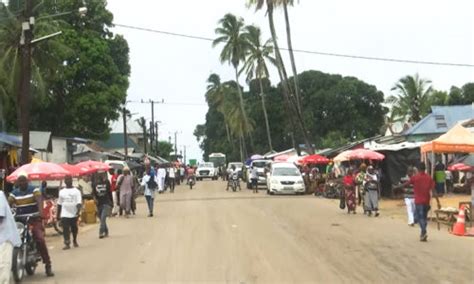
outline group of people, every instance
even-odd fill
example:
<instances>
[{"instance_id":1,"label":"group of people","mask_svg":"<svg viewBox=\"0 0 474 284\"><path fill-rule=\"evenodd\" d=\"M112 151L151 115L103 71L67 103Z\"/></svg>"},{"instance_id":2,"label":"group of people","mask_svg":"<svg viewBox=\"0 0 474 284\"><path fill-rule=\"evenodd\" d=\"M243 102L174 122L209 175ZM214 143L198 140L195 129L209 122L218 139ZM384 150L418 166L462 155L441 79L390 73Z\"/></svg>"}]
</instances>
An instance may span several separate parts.
<instances>
[{"instance_id":1,"label":"group of people","mask_svg":"<svg viewBox=\"0 0 474 284\"><path fill-rule=\"evenodd\" d=\"M379 217L379 210L378 203L380 196L380 178L372 165L368 166L365 164L361 164L358 172L354 172L352 169L348 169L343 179L344 194L341 194L345 201L348 215L351 213L356 214L356 209L357 205L362 205L364 213L371 217L373 212L375 217Z\"/></svg>"}]
</instances>

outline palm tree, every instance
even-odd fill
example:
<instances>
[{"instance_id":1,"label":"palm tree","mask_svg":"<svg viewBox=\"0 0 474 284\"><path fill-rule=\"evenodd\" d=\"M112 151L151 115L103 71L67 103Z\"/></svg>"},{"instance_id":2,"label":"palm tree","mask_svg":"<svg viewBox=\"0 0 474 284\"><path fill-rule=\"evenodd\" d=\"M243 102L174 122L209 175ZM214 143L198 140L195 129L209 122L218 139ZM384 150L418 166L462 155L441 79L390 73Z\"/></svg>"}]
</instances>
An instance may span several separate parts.
<instances>
[{"instance_id":1,"label":"palm tree","mask_svg":"<svg viewBox=\"0 0 474 284\"><path fill-rule=\"evenodd\" d=\"M306 128L301 112L293 95L290 87L288 83L288 78L285 66L284 65L278 43L277 38L273 14L275 6L278 2L278 0L247 0L248 5L252 5L256 7L256 10L260 10L266 4L270 30L274 47L277 67L283 90L283 93L287 110L290 114L289 119L292 129L296 129L296 126L294 118L291 113L295 114L297 122L302 134L307 150L311 154L315 153L312 145L309 141L309 133ZM295 134L291 131L292 136Z\"/></svg>"},{"instance_id":2,"label":"palm tree","mask_svg":"<svg viewBox=\"0 0 474 284\"><path fill-rule=\"evenodd\" d=\"M271 64L276 65L276 60L271 55L273 52L273 47L271 39L267 40L263 45L261 41L261 30L257 27L253 25L245 26L245 32L244 36L249 44L249 51L244 65L241 72L246 72L247 76L247 80L248 84L255 76L259 82L260 94L266 127L269 150L272 151L273 149L269 122L266 108L265 97L262 80L269 77L269 72L266 63L268 60Z\"/></svg>"},{"instance_id":3,"label":"palm tree","mask_svg":"<svg viewBox=\"0 0 474 284\"><path fill-rule=\"evenodd\" d=\"M229 126L229 118L227 114L224 109L224 105L225 95L227 91L228 86L226 84L222 84L219 75L212 73L207 80L208 86L207 84L206 101L215 106L220 113L224 116L224 120L226 128L226 131L228 142L232 142L231 141Z\"/></svg>"},{"instance_id":4,"label":"palm tree","mask_svg":"<svg viewBox=\"0 0 474 284\"><path fill-rule=\"evenodd\" d=\"M412 122L416 122L420 121L422 117L428 113L430 105L429 104L429 98L432 91L431 81L426 79L420 78L418 74L413 75L415 76L408 75L399 80L392 89L392 91L396 91L398 95L392 95L387 98L386 102L392 105L392 117L408 118L408 121Z\"/></svg>"},{"instance_id":5,"label":"palm tree","mask_svg":"<svg viewBox=\"0 0 474 284\"><path fill-rule=\"evenodd\" d=\"M288 9L288 5L293 6L295 0L274 0L276 3L276 5L283 6L285 20L287 39L288 49L290 57L291 67L292 65L293 78L294 88L297 106L299 111L301 112L301 97L300 93L296 66L293 49L291 35L291 29L290 25Z\"/></svg>"},{"instance_id":6,"label":"palm tree","mask_svg":"<svg viewBox=\"0 0 474 284\"><path fill-rule=\"evenodd\" d=\"M138 118L140 119L136 119L136 121L141 128L142 128L143 136L143 141L145 155L147 152L147 123L145 118L143 117Z\"/></svg>"},{"instance_id":7,"label":"palm tree","mask_svg":"<svg viewBox=\"0 0 474 284\"><path fill-rule=\"evenodd\" d=\"M235 77L237 84L237 89L239 97L241 111L245 125L248 125L248 118L245 110L245 106L242 91L239 85L239 72L238 72L240 63L244 61L248 49L248 45L244 37L242 36L244 31L244 22L242 18L237 18L235 15L228 13L219 21L219 27L215 29L215 33L219 36L212 43L213 47L223 43L224 45L220 55L220 62L227 62L233 66L235 71ZM244 128L248 129L250 128L246 127Z\"/></svg>"}]
</instances>

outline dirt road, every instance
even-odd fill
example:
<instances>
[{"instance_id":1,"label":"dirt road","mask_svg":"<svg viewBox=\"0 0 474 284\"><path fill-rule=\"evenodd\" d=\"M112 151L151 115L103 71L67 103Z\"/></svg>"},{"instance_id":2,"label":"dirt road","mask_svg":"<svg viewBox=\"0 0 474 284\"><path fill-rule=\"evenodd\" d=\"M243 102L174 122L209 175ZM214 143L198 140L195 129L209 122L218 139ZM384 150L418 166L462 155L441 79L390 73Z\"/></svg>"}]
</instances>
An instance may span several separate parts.
<instances>
[{"instance_id":1,"label":"dirt road","mask_svg":"<svg viewBox=\"0 0 474 284\"><path fill-rule=\"evenodd\" d=\"M468 283L474 279L474 238L460 238L449 235L446 231L429 230L429 243L418 242L419 229L409 227L403 222L383 216L372 218L361 215L348 215L333 202L311 196L267 196L262 190L258 195L244 189L240 192L226 192L221 181L204 181L197 184L196 188L191 191L185 186L178 187L174 194L157 195L155 218L146 218L144 199L139 198L139 214L131 219L115 218L109 220L110 238L98 240L98 229L94 224L82 231L79 238L80 248L62 251L61 237L48 238L56 276L52 279L44 277L43 268L39 266L37 275L27 278L28 282L62 283L224 282L241 283L301 283L305 282L338 283Z\"/></svg>"}]
</instances>

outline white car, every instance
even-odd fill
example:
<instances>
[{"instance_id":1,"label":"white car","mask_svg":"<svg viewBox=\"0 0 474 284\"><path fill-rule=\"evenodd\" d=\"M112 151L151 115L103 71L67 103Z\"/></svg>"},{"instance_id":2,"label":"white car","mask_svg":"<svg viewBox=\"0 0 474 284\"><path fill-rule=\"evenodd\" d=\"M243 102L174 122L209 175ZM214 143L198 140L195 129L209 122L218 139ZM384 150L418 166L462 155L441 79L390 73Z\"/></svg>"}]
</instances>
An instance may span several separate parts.
<instances>
[{"instance_id":1,"label":"white car","mask_svg":"<svg viewBox=\"0 0 474 284\"><path fill-rule=\"evenodd\" d=\"M271 169L267 176L267 194L305 194L305 186L302 175L299 170L294 164L290 163L271 163Z\"/></svg>"},{"instance_id":2,"label":"white car","mask_svg":"<svg viewBox=\"0 0 474 284\"><path fill-rule=\"evenodd\" d=\"M211 162L205 162L199 164L196 171L196 176L197 180L202 180L205 178L210 178L213 180L217 180L218 178L218 172L213 163Z\"/></svg>"}]
</instances>

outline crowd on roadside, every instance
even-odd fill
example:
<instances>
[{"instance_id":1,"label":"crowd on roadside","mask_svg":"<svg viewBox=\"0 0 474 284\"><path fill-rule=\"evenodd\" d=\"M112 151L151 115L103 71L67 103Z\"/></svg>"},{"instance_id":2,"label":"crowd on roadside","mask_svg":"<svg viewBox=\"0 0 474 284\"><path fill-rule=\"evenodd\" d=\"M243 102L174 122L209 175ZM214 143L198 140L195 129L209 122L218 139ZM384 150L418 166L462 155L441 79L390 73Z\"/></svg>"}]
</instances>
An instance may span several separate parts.
<instances>
[{"instance_id":1,"label":"crowd on roadside","mask_svg":"<svg viewBox=\"0 0 474 284\"><path fill-rule=\"evenodd\" d=\"M147 202L148 212L148 217L153 217L155 193L162 194L167 191L174 194L175 186L182 184L187 176L194 176L194 167L172 163L152 165L146 160L143 175L140 180L138 171L133 172L127 167L120 169L111 168L108 172L99 170L94 174L81 177L73 185L73 178L67 175L61 183L57 200L56 217L62 225L64 244L63 250L68 250L72 247L79 248L78 227L85 200L93 200L96 207L96 214L100 222L99 229L99 238L103 239L109 237L109 228L106 221L110 217L120 217L129 218L136 214L136 197L143 194ZM47 182L42 182L40 186L32 186L27 174L20 174L10 193L1 191L0 196L0 255L0 283L10 283L13 248L21 245L21 240L17 229L15 220L24 216L31 216L28 221L40 256L45 266L46 275L50 277L54 275L45 239L43 200L46 192Z\"/></svg>"}]
</instances>

